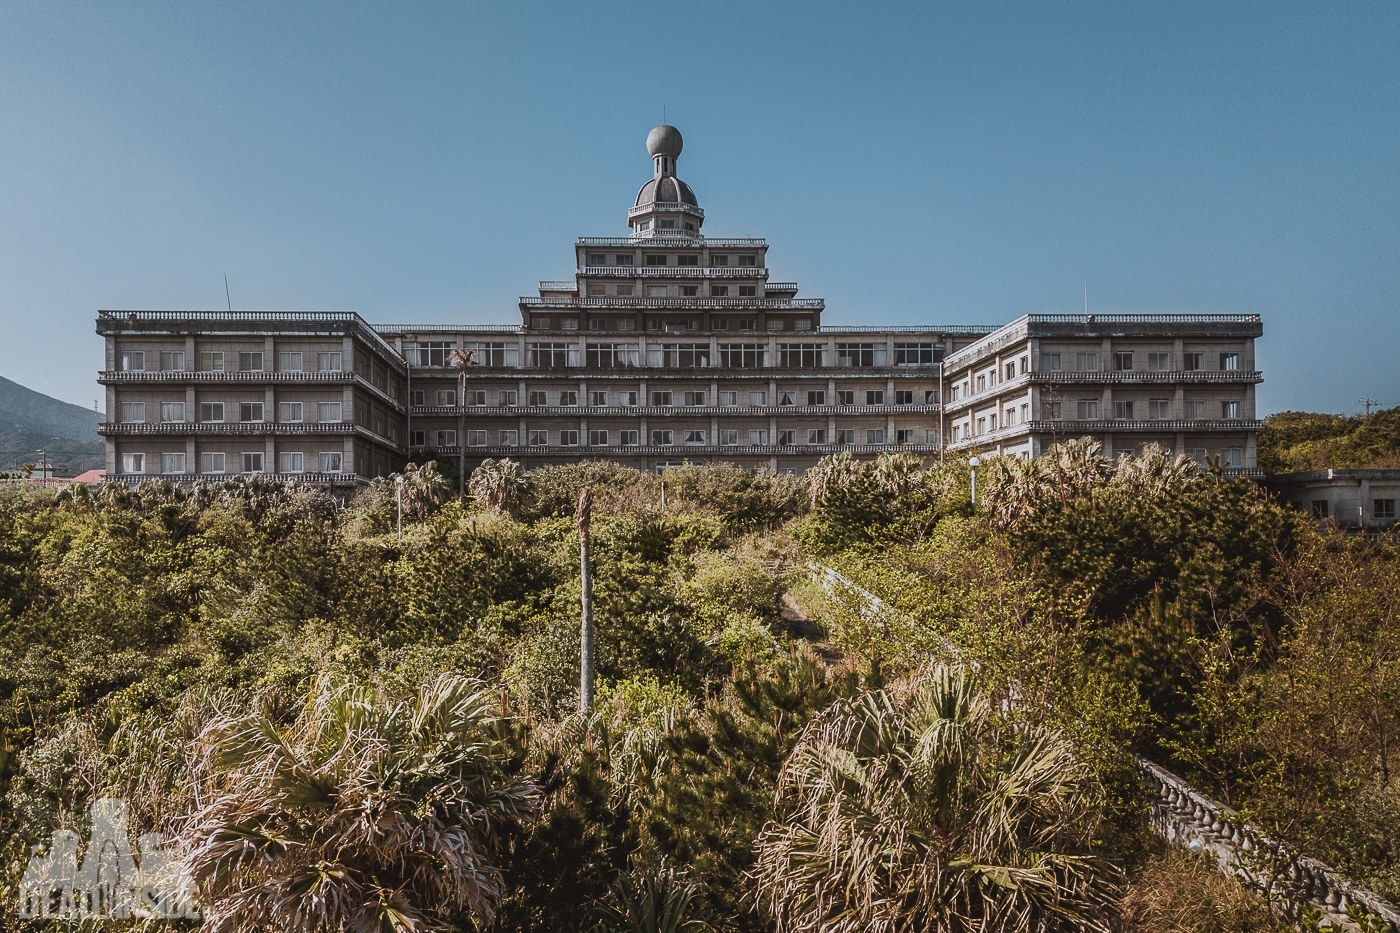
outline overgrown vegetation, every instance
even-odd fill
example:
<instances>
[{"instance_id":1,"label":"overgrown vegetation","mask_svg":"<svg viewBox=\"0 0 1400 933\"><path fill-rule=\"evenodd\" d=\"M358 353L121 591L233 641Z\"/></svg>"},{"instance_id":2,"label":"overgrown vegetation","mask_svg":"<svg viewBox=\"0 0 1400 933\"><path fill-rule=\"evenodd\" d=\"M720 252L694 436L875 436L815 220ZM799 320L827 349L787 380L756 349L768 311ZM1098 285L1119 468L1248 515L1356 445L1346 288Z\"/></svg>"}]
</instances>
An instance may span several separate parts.
<instances>
[{"instance_id":1,"label":"overgrown vegetation","mask_svg":"<svg viewBox=\"0 0 1400 933\"><path fill-rule=\"evenodd\" d=\"M1258 438L1258 464L1265 472L1270 474L1328 469L1400 468L1400 406L1354 417L1291 411L1277 413L1266 418Z\"/></svg>"},{"instance_id":2,"label":"overgrown vegetation","mask_svg":"<svg viewBox=\"0 0 1400 933\"><path fill-rule=\"evenodd\" d=\"M344 507L319 490L257 481L54 492L0 487L0 901L8 911L29 849L59 825L78 828L94 795L126 797L133 834L158 829L179 836L210 917L226 930L1062 930L1267 930L1287 928L1277 912L1188 859L1164 856L1149 832L1134 754L1148 754L1375 891L1400 897L1400 647L1397 543L1348 539L1283 510L1250 482L1203 473L1157 449L1115 464L1077 441L1038 461L984 460L974 507L966 462L830 457L802 479L720 466L671 470L661 477L596 463L521 473L506 461L483 465L461 504L433 465L405 471L400 539L397 483L380 480ZM579 579L573 508L583 485L593 489L592 563L599 694L590 713L577 713ZM835 567L891 604L881 615L847 592L824 592L807 578L807 559ZM783 593L796 593L811 622L784 621Z\"/></svg>"}]
</instances>

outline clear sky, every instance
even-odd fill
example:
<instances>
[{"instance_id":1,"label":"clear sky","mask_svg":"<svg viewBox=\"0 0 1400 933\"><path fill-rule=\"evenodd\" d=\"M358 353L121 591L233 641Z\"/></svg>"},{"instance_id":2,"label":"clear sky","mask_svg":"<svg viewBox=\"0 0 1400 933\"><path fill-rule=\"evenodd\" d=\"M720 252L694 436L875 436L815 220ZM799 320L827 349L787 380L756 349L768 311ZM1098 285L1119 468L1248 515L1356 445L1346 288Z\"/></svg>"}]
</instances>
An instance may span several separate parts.
<instances>
[{"instance_id":1,"label":"clear sky","mask_svg":"<svg viewBox=\"0 0 1400 933\"><path fill-rule=\"evenodd\" d=\"M235 309L355 309L372 322L518 322L517 297L571 273L574 236L626 234L625 209L651 170L644 135L664 114L687 139L678 172L699 194L709 235L767 236L772 274L828 301L827 323L1001 323L1027 312L1081 311L1110 312L1256 312L1263 315L1261 410L1356 411L1362 397L1400 405L1400 2L804 3L90 3L0 0L0 375L90 408L103 352L92 325L98 308L223 308L227 274Z\"/></svg>"}]
</instances>

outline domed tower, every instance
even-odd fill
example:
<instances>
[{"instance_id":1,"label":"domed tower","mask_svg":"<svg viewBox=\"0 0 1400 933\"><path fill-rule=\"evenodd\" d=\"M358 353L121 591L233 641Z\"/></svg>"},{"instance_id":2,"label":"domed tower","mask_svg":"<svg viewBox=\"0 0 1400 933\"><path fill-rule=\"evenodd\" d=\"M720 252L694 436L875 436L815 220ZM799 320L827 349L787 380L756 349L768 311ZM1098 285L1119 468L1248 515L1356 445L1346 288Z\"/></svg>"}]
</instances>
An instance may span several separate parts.
<instances>
[{"instance_id":1,"label":"domed tower","mask_svg":"<svg viewBox=\"0 0 1400 933\"><path fill-rule=\"evenodd\" d=\"M633 207L628 212L628 223L636 237L684 237L697 238L704 219L704 212L699 206L693 190L676 176L676 164L683 147L683 137L678 129L669 125L659 125L649 131L646 147L654 162L654 177L641 186Z\"/></svg>"}]
</instances>

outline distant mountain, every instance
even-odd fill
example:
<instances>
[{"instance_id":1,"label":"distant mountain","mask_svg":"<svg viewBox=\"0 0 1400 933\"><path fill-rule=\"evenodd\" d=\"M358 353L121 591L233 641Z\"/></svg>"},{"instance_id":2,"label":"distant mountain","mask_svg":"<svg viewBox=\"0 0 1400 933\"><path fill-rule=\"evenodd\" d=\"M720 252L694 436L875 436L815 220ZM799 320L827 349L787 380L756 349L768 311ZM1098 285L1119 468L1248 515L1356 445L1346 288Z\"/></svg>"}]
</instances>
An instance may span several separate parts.
<instances>
[{"instance_id":1,"label":"distant mountain","mask_svg":"<svg viewBox=\"0 0 1400 933\"><path fill-rule=\"evenodd\" d=\"M25 464L38 462L40 449L45 451L57 475L71 475L104 465L103 443L97 431L100 418L97 413L41 394L0 376L0 470L14 470Z\"/></svg>"}]
</instances>

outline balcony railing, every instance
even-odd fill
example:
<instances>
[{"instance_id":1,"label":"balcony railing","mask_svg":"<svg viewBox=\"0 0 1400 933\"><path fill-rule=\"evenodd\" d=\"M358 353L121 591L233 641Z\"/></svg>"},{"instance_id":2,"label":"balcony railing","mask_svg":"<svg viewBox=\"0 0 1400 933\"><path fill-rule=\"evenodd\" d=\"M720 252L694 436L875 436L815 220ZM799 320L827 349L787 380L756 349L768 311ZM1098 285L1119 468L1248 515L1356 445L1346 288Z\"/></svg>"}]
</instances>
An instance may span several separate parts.
<instances>
[{"instance_id":1,"label":"balcony railing","mask_svg":"<svg viewBox=\"0 0 1400 933\"><path fill-rule=\"evenodd\" d=\"M1066 323L1107 325L1123 323L1179 324L1259 324L1262 318L1257 314L1208 313L1128 313L1098 314L1034 313L1025 315L1024 319L1032 323Z\"/></svg>"},{"instance_id":2,"label":"balcony railing","mask_svg":"<svg viewBox=\"0 0 1400 933\"><path fill-rule=\"evenodd\" d=\"M179 370L149 371L104 371L99 374L99 383L144 382L192 382L285 383L342 383L356 381L356 374L348 371L201 371Z\"/></svg>"},{"instance_id":3,"label":"balcony railing","mask_svg":"<svg viewBox=\"0 0 1400 933\"><path fill-rule=\"evenodd\" d=\"M704 210L698 206L683 202L669 201L654 201L648 203L635 206L629 209L628 214L629 219L655 212L679 212L702 218L704 217Z\"/></svg>"},{"instance_id":4,"label":"balcony railing","mask_svg":"<svg viewBox=\"0 0 1400 933\"><path fill-rule=\"evenodd\" d=\"M1262 421L1250 419L1226 420L1111 420L1107 419L1087 420L1038 420L1025 423L1026 429L1038 433L1054 433L1075 435L1085 433L1113 433L1214 432L1219 431L1242 432L1257 432L1262 426Z\"/></svg>"},{"instance_id":5,"label":"balcony railing","mask_svg":"<svg viewBox=\"0 0 1400 933\"><path fill-rule=\"evenodd\" d=\"M1041 371L1029 373L1031 381L1045 383L1101 384L1120 383L1136 384L1189 383L1259 383L1263 378L1261 371L1231 370L1107 371L1062 371Z\"/></svg>"},{"instance_id":6,"label":"balcony railing","mask_svg":"<svg viewBox=\"0 0 1400 933\"><path fill-rule=\"evenodd\" d=\"M104 482L134 486L144 482L168 481L184 485L200 482L218 484L241 477L267 479L285 482L338 487L367 485L369 480L355 473L310 471L306 472L205 473L153 474L120 473L108 474L104 477Z\"/></svg>"},{"instance_id":7,"label":"balcony railing","mask_svg":"<svg viewBox=\"0 0 1400 933\"><path fill-rule=\"evenodd\" d=\"M650 277L679 278L737 278L766 279L768 272L767 267L751 266L715 266L711 267L691 266L606 265L602 266L581 266L576 269L578 275L594 277L618 277L627 278Z\"/></svg>"},{"instance_id":8,"label":"balcony railing","mask_svg":"<svg viewBox=\"0 0 1400 933\"><path fill-rule=\"evenodd\" d=\"M98 315L98 334L116 333L139 324L166 324L205 323L255 325L277 325L285 329L323 333L327 330L313 325L330 323L341 325L335 331L362 335L367 342L392 359L398 359L396 352L358 313L351 311L295 311L273 310L260 311L136 310L99 310ZM236 328L231 330L210 330L211 333L244 333L248 328Z\"/></svg>"},{"instance_id":9,"label":"balcony railing","mask_svg":"<svg viewBox=\"0 0 1400 933\"><path fill-rule=\"evenodd\" d=\"M413 406L413 416L445 416L458 417L464 412L468 417L535 416L622 417L638 417L661 416L677 418L705 418L716 416L858 415L865 414L926 414L939 412L938 404L915 404L901 405L882 405L692 406L659 406L655 405L621 406L505 406Z\"/></svg>"},{"instance_id":10,"label":"balcony railing","mask_svg":"<svg viewBox=\"0 0 1400 933\"><path fill-rule=\"evenodd\" d=\"M701 241L707 246L714 247L767 247L766 239L760 238L708 238L695 234L689 237ZM626 247L639 245L638 237L579 237L576 241L577 245L594 246L607 246ZM664 231L685 235L686 231Z\"/></svg>"},{"instance_id":11,"label":"balcony railing","mask_svg":"<svg viewBox=\"0 0 1400 933\"><path fill-rule=\"evenodd\" d=\"M566 308L623 308L701 310L774 310L779 311L820 310L824 308L824 299L771 300L760 298L682 298L626 297L551 298L528 296L522 296L518 303L523 307Z\"/></svg>"},{"instance_id":12,"label":"balcony railing","mask_svg":"<svg viewBox=\"0 0 1400 933\"><path fill-rule=\"evenodd\" d=\"M873 454L890 451L921 453L936 453L940 448L935 444L828 444L811 445L686 445L620 445L598 446L585 445L569 446L553 445L467 446L465 451L470 455L515 458L535 456L603 457L662 456L683 458L689 456L823 456L834 453ZM461 448L454 446L413 447L414 452L441 456L457 454Z\"/></svg>"},{"instance_id":13,"label":"balcony railing","mask_svg":"<svg viewBox=\"0 0 1400 933\"><path fill-rule=\"evenodd\" d=\"M539 287L541 291L558 291L577 292L577 282L574 280L539 280Z\"/></svg>"}]
</instances>

